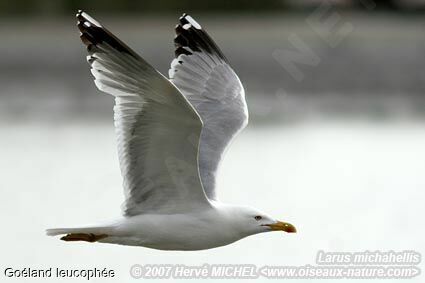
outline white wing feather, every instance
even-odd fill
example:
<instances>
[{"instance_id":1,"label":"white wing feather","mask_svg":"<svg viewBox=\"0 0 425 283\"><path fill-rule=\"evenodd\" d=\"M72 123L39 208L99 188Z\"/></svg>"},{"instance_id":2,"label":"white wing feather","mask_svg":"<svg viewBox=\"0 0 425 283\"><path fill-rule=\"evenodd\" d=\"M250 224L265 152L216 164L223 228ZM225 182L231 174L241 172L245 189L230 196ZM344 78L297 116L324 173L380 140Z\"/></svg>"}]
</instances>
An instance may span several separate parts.
<instances>
[{"instance_id":1,"label":"white wing feather","mask_svg":"<svg viewBox=\"0 0 425 283\"><path fill-rule=\"evenodd\" d=\"M204 193L200 179L197 159L202 123L197 113L176 87L121 41L84 12L78 12L77 17L82 41L86 44L89 52L88 61L91 65L96 85L99 89L115 97L114 117L118 146L118 151L125 195L125 202L123 206L124 215L128 216L151 212L160 213L176 213L203 209L210 204Z\"/></svg>"},{"instance_id":2,"label":"white wing feather","mask_svg":"<svg viewBox=\"0 0 425 283\"><path fill-rule=\"evenodd\" d=\"M174 41L176 46L176 58L172 61L169 73L170 80L174 83L193 106L201 117L204 126L201 133L199 159L199 170L205 192L210 199L217 199L215 188L217 172L221 161L226 149L236 134L248 124L248 111L243 87L238 77L229 65L224 55L202 27L191 17L183 14L176 28L176 36Z\"/></svg>"}]
</instances>

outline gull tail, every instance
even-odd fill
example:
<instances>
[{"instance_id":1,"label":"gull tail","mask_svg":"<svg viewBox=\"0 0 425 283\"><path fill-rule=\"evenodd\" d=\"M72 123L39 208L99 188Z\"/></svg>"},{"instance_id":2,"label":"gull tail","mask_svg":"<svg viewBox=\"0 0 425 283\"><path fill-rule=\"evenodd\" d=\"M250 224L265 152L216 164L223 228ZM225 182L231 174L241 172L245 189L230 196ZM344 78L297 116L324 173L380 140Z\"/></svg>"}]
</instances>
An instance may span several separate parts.
<instances>
[{"instance_id":1,"label":"gull tail","mask_svg":"<svg viewBox=\"0 0 425 283\"><path fill-rule=\"evenodd\" d=\"M111 233L112 227L85 227L83 228L55 228L46 230L46 234L49 236L65 235L59 239L65 241L77 241L96 242L103 239L108 237Z\"/></svg>"}]
</instances>

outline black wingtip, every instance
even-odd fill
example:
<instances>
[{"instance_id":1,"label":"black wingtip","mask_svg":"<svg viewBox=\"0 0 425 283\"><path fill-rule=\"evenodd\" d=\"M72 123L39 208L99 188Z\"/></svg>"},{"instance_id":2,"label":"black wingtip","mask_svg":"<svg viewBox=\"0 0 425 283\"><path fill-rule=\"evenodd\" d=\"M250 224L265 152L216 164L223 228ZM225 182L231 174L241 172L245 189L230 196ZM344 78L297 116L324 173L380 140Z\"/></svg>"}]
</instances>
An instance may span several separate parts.
<instances>
[{"instance_id":1,"label":"black wingtip","mask_svg":"<svg viewBox=\"0 0 425 283\"><path fill-rule=\"evenodd\" d=\"M80 37L83 43L86 45L89 52L94 50L95 47L100 44L105 43L109 45L113 48L120 52L127 53L134 57L138 57L138 55L133 51L125 44L105 28L96 20L82 10L78 10L76 15L77 21L77 26L80 31Z\"/></svg>"},{"instance_id":2,"label":"black wingtip","mask_svg":"<svg viewBox=\"0 0 425 283\"><path fill-rule=\"evenodd\" d=\"M77 21L77 25L81 32L83 32L82 30L84 22L89 22L91 21L86 18L84 14L87 14L82 10L78 10L76 16Z\"/></svg>"},{"instance_id":3,"label":"black wingtip","mask_svg":"<svg viewBox=\"0 0 425 283\"><path fill-rule=\"evenodd\" d=\"M214 54L218 57L227 62L227 60L221 51L204 29L189 15L183 12L183 15L179 18L179 22L175 28L176 35L174 39L175 49L175 55L176 59L179 55L190 55L194 52L206 52L210 54Z\"/></svg>"},{"instance_id":4,"label":"black wingtip","mask_svg":"<svg viewBox=\"0 0 425 283\"><path fill-rule=\"evenodd\" d=\"M76 18L80 21L83 19L84 19L83 13L84 14L85 12L83 10L79 9L76 14Z\"/></svg>"}]
</instances>

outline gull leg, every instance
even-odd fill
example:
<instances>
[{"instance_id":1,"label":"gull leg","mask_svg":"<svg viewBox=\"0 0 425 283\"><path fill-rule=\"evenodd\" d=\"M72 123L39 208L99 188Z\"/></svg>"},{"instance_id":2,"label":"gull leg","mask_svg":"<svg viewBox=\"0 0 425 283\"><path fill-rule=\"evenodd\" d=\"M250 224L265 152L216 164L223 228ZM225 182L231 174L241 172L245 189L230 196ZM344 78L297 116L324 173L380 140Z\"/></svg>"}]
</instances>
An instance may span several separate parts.
<instances>
[{"instance_id":1,"label":"gull leg","mask_svg":"<svg viewBox=\"0 0 425 283\"><path fill-rule=\"evenodd\" d=\"M95 242L104 238L108 237L108 235L104 234L83 233L70 233L65 236L61 237L61 240L66 241L78 241Z\"/></svg>"}]
</instances>

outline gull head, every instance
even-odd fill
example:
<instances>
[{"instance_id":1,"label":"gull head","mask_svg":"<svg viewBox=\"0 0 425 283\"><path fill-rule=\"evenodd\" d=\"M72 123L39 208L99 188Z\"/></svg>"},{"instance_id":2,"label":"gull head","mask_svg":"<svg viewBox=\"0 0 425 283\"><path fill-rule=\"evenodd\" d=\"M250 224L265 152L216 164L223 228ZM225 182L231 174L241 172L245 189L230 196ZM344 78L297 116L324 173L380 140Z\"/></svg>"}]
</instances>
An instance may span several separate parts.
<instances>
[{"instance_id":1,"label":"gull head","mask_svg":"<svg viewBox=\"0 0 425 283\"><path fill-rule=\"evenodd\" d=\"M283 231L289 233L293 233L297 232L295 226L287 222L281 221L274 218L270 216L265 213L258 210L250 207L234 206L230 206L226 209L230 218L231 216L231 222L233 226L237 227L239 231L246 235L251 235L259 233L274 231Z\"/></svg>"}]
</instances>

